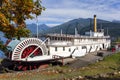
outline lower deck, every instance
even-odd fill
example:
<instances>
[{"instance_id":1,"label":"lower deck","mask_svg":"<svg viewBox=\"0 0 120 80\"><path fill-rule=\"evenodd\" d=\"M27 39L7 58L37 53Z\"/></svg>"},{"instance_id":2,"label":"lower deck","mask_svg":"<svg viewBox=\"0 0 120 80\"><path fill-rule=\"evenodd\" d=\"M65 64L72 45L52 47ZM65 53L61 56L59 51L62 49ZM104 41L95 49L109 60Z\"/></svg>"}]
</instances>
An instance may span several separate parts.
<instances>
[{"instance_id":1,"label":"lower deck","mask_svg":"<svg viewBox=\"0 0 120 80\"><path fill-rule=\"evenodd\" d=\"M76 45L67 45L67 43L66 41L66 45L62 45L62 41L60 44L60 41L57 45L57 43L52 45L48 45L48 50L50 55L56 55L64 57L72 56L73 57L78 57L83 56L89 53L101 50L104 50L110 47L110 42L100 43L93 43L95 44L86 43L88 44L84 43Z\"/></svg>"}]
</instances>

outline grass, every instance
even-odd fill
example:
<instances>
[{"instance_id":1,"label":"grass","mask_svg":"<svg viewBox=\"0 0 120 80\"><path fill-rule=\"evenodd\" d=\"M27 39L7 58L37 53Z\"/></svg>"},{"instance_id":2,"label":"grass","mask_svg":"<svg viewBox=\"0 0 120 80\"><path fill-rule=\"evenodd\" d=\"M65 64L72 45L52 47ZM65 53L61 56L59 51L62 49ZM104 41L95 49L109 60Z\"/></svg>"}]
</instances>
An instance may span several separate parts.
<instances>
[{"instance_id":1,"label":"grass","mask_svg":"<svg viewBox=\"0 0 120 80\"><path fill-rule=\"evenodd\" d=\"M119 71L120 69L120 53L118 53L114 54L115 55L105 57L103 61L97 62L86 67L75 69L71 68L67 66L61 66L63 67L57 66L53 67L48 69L49 70L42 71L38 70L30 71L20 72L14 73L10 73L0 74L0 80L34 80L32 79L37 80L62 80L64 78L72 78L78 76L86 76L86 75L88 76L100 74L107 73L116 72L114 71ZM111 78L120 77L120 75L115 75L117 76L114 76Z\"/></svg>"},{"instance_id":2,"label":"grass","mask_svg":"<svg viewBox=\"0 0 120 80\"><path fill-rule=\"evenodd\" d=\"M118 70L118 69L120 66L119 62L120 64L120 53L118 53L111 56L107 56L106 59L105 57L103 61L98 62L94 64L89 65L88 67L85 67L85 69L83 69L81 67L80 71L82 74L81 73L82 76L89 75L93 75L103 73L113 72L117 70Z\"/></svg>"}]
</instances>

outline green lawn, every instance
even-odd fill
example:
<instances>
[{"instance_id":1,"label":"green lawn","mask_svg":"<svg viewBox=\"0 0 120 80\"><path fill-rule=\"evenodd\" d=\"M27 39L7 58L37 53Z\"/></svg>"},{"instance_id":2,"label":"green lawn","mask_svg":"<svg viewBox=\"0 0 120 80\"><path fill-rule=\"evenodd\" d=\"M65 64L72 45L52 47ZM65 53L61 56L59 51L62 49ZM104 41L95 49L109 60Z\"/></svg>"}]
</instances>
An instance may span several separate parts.
<instances>
[{"instance_id":1,"label":"green lawn","mask_svg":"<svg viewBox=\"0 0 120 80\"><path fill-rule=\"evenodd\" d=\"M39 69L37 70L22 72L13 73L9 73L1 74L0 76L0 80L63 80L63 78L72 78L78 76L86 76L86 75L88 76L100 74L107 73L115 72L120 70L120 53L117 53L111 56L107 56L106 59L105 57L103 61L97 62L86 67L75 69L73 69L67 66L63 66L61 67L59 66L53 67L47 70L41 71ZM120 73L119 75L116 75L111 78L117 77L120 77Z\"/></svg>"}]
</instances>

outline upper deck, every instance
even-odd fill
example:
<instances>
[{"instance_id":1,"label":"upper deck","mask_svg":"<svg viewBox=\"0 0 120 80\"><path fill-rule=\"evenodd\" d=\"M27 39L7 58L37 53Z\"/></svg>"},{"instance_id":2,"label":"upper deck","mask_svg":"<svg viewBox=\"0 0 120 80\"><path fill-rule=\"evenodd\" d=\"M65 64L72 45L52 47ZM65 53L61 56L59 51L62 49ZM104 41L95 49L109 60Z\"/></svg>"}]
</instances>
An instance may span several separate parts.
<instances>
[{"instance_id":1,"label":"upper deck","mask_svg":"<svg viewBox=\"0 0 120 80\"><path fill-rule=\"evenodd\" d=\"M73 35L59 34L48 34L47 33L46 38L49 38L49 44L47 45L58 46L64 46L79 45L94 44L98 44L108 42L109 41L110 43L110 36L101 36L97 35L99 36L94 35L96 36L92 35L83 35L85 36L79 35Z\"/></svg>"},{"instance_id":2,"label":"upper deck","mask_svg":"<svg viewBox=\"0 0 120 80\"><path fill-rule=\"evenodd\" d=\"M68 35L64 34L47 34L46 37L48 37L53 40L53 38L56 39L57 37L58 40L65 39L87 39L85 38L90 39L104 39L102 38L106 39L111 37L109 35L107 36L95 36L89 35L91 36L83 35L70 35L66 34Z\"/></svg>"}]
</instances>

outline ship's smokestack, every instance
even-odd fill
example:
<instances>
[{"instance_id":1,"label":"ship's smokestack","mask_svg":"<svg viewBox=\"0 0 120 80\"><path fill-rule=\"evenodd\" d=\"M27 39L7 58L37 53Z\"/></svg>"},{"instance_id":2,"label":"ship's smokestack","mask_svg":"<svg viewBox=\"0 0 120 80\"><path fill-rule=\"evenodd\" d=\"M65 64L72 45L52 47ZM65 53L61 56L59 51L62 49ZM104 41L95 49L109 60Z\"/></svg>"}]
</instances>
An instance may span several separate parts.
<instances>
[{"instance_id":1,"label":"ship's smokestack","mask_svg":"<svg viewBox=\"0 0 120 80\"><path fill-rule=\"evenodd\" d=\"M97 32L97 24L96 15L94 15L94 32Z\"/></svg>"}]
</instances>

